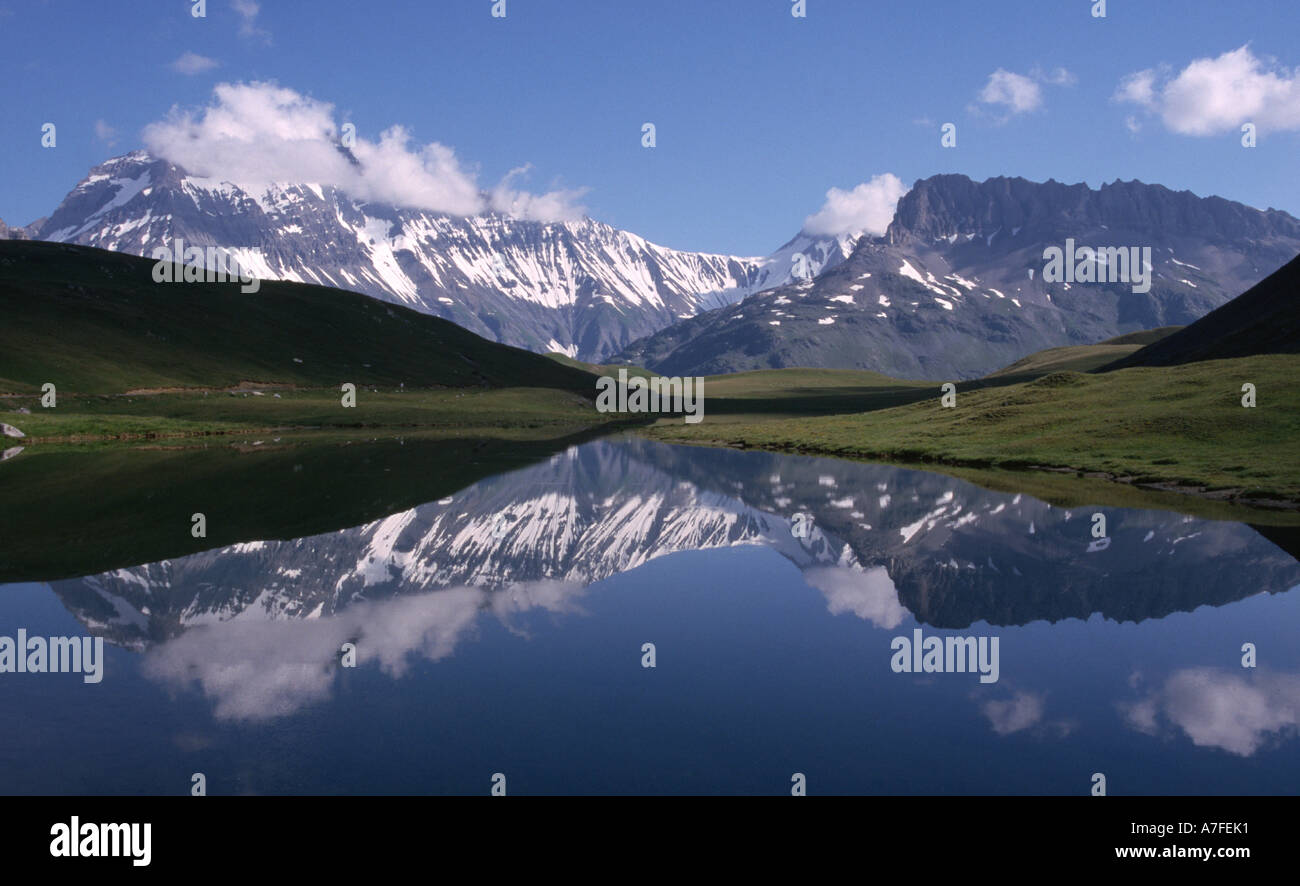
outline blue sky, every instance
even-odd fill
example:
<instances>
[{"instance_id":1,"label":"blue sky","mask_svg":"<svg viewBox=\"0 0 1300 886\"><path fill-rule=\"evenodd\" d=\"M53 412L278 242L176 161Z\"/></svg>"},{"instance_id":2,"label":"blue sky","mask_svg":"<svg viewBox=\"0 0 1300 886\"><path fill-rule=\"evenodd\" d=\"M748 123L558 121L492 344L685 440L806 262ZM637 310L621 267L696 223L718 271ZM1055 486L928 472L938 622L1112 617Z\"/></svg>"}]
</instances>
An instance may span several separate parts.
<instances>
[{"instance_id":1,"label":"blue sky","mask_svg":"<svg viewBox=\"0 0 1300 886\"><path fill-rule=\"evenodd\" d=\"M128 3L0 0L0 42L6 63L0 98L0 217L12 226L47 215L94 164L143 145L141 130L176 106L201 113L219 83L271 82L333 107L333 116L373 142L394 123L408 128L412 150L433 141L454 149L458 164L485 189L526 163L531 169L511 182L533 192L585 188L578 201L594 217L676 248L755 255L776 249L822 206L831 187L847 190L884 172L910 183L941 171L1089 183L1135 178L1300 214L1300 85L1294 72L1300 65L1300 5L1293 0L1109 0L1104 20L1091 16L1092 0L912 0L906 3L806 0L807 18L791 16L792 0L506 0L506 18L491 17L492 0L401 2L207 0L206 18L191 17L192 0L140 0ZM1238 118L1245 108L1260 121L1257 148L1242 148ZM204 57L213 66L187 75L175 69L185 52ZM41 148L41 125L57 124L57 147ZM940 146L940 125L957 125L957 147ZM1130 102L1114 98L1124 79L1143 70L1150 76L1128 81ZM640 145L644 122L656 125L656 147Z\"/></svg>"}]
</instances>

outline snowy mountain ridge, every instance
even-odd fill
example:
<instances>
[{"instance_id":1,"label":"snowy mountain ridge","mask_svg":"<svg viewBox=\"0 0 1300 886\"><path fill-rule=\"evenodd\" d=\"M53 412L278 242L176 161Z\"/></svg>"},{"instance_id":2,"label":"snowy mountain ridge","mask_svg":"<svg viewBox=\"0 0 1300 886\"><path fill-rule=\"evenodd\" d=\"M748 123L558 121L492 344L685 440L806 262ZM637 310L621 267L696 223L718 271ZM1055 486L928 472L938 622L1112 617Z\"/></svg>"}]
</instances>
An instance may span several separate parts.
<instances>
[{"instance_id":1,"label":"snowy mountain ridge","mask_svg":"<svg viewBox=\"0 0 1300 886\"><path fill-rule=\"evenodd\" d=\"M553 222L525 220L496 212L464 217L355 200L333 186L304 183L241 184L192 174L140 150L108 161L92 170L49 217L29 230L33 238L79 244L146 256L180 238L188 245L236 250L247 270L263 279L282 279L354 290L445 318L488 338L540 352L557 351L590 361L606 358L633 340L686 317L729 304L753 292L792 280L795 245L809 252L813 273L842 259L852 247L831 237L819 242L802 235L769 259L677 251L590 218Z\"/></svg>"}]
</instances>

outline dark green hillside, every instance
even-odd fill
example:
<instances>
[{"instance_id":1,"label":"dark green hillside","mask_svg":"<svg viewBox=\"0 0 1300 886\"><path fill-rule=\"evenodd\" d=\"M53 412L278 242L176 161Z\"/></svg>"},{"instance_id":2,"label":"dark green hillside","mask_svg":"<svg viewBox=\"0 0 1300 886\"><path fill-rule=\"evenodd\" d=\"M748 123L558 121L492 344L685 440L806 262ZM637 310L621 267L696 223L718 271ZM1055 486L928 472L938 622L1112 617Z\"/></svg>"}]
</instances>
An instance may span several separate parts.
<instances>
[{"instance_id":1,"label":"dark green hillside","mask_svg":"<svg viewBox=\"0 0 1300 886\"><path fill-rule=\"evenodd\" d=\"M141 389L235 386L241 381L335 388L343 382L397 387L550 387L594 396L594 379L588 373L536 354L487 341L447 321L355 293L313 285L264 281L257 293L242 293L238 283L154 283L151 260L91 248L35 241L0 241L0 393L33 393L45 382L54 382L60 393L119 393Z\"/></svg>"}]
</instances>

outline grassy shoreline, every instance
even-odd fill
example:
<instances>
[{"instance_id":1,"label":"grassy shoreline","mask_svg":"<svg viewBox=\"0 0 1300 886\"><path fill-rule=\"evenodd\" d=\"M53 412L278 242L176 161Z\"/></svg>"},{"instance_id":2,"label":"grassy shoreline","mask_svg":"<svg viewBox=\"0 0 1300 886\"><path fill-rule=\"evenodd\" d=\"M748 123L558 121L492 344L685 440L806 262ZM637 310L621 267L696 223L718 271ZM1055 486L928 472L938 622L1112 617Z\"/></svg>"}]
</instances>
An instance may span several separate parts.
<instances>
[{"instance_id":1,"label":"grassy shoreline","mask_svg":"<svg viewBox=\"0 0 1300 886\"><path fill-rule=\"evenodd\" d=\"M676 418L598 413L584 393L543 387L437 387L357 386L355 407L345 408L337 387L302 386L291 381L240 382L231 386L133 389L125 393L60 393L57 407L44 410L36 393L0 397L0 419L21 429L26 437L0 439L0 447L112 446L164 441L234 440L243 435L321 435L373 431L385 435L424 431L454 438L485 436L505 440L634 429L657 441L874 461L944 472L997 475L1004 487L1013 475L1017 490L1056 495L1060 484L1042 477L1066 477L1111 488L1091 494L1107 501L1131 500L1118 490L1138 491L1140 502L1153 495L1249 508L1251 513L1300 514L1300 460L1291 451L1300 435L1300 394L1290 389L1300 372L1300 355L1267 355L1156 368L1133 368L1098 374L1058 369L1024 381L1016 375L1032 363L1038 371L1098 359L1092 348L1081 356L1048 352L1007 375L958 383L957 408L942 408L938 382L894 379L870 372L798 369L741 373L705 379L705 421L691 426ZM1253 410L1241 407L1241 384L1254 383L1260 400Z\"/></svg>"},{"instance_id":2,"label":"grassy shoreline","mask_svg":"<svg viewBox=\"0 0 1300 886\"><path fill-rule=\"evenodd\" d=\"M1097 375L1059 371L1027 383L959 390L956 408L942 408L937 384L929 398L905 405L848 415L764 418L758 410L711 424L685 425L679 420L660 420L641 433L661 441L885 462L916 467L1074 474L1091 480L1287 511L1300 509L1300 460L1295 453L1295 441L1300 438L1300 395L1292 390L1293 379L1300 377L1300 356L1267 355L1157 369L1132 369ZM1242 383L1256 384L1260 405L1247 409L1240 404Z\"/></svg>"},{"instance_id":3,"label":"grassy shoreline","mask_svg":"<svg viewBox=\"0 0 1300 886\"><path fill-rule=\"evenodd\" d=\"M8 397L9 411L0 412L0 419L26 433L24 438L3 438L6 445L44 445L60 443L116 442L310 431L378 429L389 430L452 429L466 432L489 431L495 436L518 429L569 432L596 426L628 426L630 417L596 413L590 400L570 392L544 388L385 390L358 388L355 407L343 408L339 390L320 388L258 388L211 391L195 390L138 395L60 395L55 408L43 409L37 397ZM30 415L15 412L21 406L30 410Z\"/></svg>"},{"instance_id":4,"label":"grassy shoreline","mask_svg":"<svg viewBox=\"0 0 1300 886\"><path fill-rule=\"evenodd\" d=\"M883 462L931 470L1017 474L1021 491L1045 484L1030 477L1067 476L1115 487L1249 507L1256 512L1300 512L1300 462L1289 443L1300 438L1300 396L1289 391L1290 380L1300 376L1300 356L1271 355L1156 369L1139 368L1098 375L1059 371L1025 382L990 385L982 380L958 385L958 407L942 408L937 385L861 373L807 370L746 373L706 380L706 420L689 426L679 419L596 413L590 400L575 393L544 388L385 390L359 387L356 408L343 408L338 390L264 385L125 394L61 395L55 409L43 410L36 396L5 397L10 410L26 405L32 414L0 413L0 418L22 429L27 438L4 438L3 447L127 444L293 434L439 432L450 437L484 435L499 438L610 432L630 428L659 441ZM1240 384L1256 383L1261 404L1252 410L1240 406Z\"/></svg>"}]
</instances>

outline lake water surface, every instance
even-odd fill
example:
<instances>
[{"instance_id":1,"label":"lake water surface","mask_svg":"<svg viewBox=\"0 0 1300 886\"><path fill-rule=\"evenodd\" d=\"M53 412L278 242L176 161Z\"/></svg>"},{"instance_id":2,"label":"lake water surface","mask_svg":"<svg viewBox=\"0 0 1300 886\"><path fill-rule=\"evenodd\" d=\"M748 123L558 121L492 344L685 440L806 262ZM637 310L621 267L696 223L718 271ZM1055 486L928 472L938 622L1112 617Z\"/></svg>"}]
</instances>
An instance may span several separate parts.
<instances>
[{"instance_id":1,"label":"lake water surface","mask_svg":"<svg viewBox=\"0 0 1300 886\"><path fill-rule=\"evenodd\" d=\"M1110 794L1296 793L1300 788L1300 592L1300 562L1253 527L1160 511L1056 507L1028 496L992 492L942 474L822 459L660 445L634 437L572 445L530 465L483 476L449 494L357 525L284 540L251 540L77 578L0 585L0 635L102 636L106 659L101 683L73 674L0 674L0 793L185 794L200 771L210 794L487 793L500 772L510 793L789 793L794 773L804 774L809 794L1087 794L1100 772ZM897 672L896 638L914 639L919 636L997 641L997 672ZM396 456L377 446L365 462L381 474ZM1259 667L1243 668L1243 644L1254 644ZM1093 513L1105 514L1106 539L1093 537ZM345 667L341 649L355 645L356 667Z\"/></svg>"}]
</instances>

